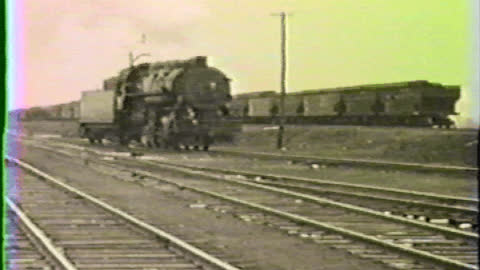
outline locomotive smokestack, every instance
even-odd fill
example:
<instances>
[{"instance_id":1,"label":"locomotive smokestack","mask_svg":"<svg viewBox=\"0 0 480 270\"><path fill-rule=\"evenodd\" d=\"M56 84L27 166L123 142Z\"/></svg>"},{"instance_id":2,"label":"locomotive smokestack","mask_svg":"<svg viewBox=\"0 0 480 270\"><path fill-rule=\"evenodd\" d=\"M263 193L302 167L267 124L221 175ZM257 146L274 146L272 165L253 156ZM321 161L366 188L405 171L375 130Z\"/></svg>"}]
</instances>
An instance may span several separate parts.
<instances>
[{"instance_id":1,"label":"locomotive smokestack","mask_svg":"<svg viewBox=\"0 0 480 270\"><path fill-rule=\"evenodd\" d=\"M207 57L205 56L198 56L193 59L195 61L193 61L195 66L197 66L206 67L207 65Z\"/></svg>"}]
</instances>

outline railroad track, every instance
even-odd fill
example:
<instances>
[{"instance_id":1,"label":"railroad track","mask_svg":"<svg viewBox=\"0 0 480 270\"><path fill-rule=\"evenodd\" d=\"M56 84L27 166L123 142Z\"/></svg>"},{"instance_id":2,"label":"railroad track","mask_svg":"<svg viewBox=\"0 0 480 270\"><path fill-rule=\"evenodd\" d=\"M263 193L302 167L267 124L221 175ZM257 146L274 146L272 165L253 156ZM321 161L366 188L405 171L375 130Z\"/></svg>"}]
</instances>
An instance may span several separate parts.
<instances>
[{"instance_id":1,"label":"railroad track","mask_svg":"<svg viewBox=\"0 0 480 270\"><path fill-rule=\"evenodd\" d=\"M397 269L477 269L478 234L466 232L386 215L379 212L304 194L297 194L287 190L264 186L259 184L229 179L214 179L208 175L200 176L183 170L180 175L165 177L160 175L161 170L150 165L150 171L134 169L118 162L108 164L104 161L98 164L96 159L90 166L103 173L137 182L150 188L161 187L166 183L197 192L212 197L196 207L219 212L232 214L247 222L253 222L272 226L307 239L312 239L316 243L346 250L357 256L382 262Z\"/></svg>"},{"instance_id":2,"label":"railroad track","mask_svg":"<svg viewBox=\"0 0 480 270\"><path fill-rule=\"evenodd\" d=\"M332 200L356 205L390 214L442 225L459 228L471 231L478 231L478 199L440 195L436 194L370 186L344 183L314 179L252 172L187 165L161 161L142 161L152 165L179 171L189 170L204 176L203 172L209 173L207 176L219 179L233 179L304 193L318 196Z\"/></svg>"},{"instance_id":3,"label":"railroad track","mask_svg":"<svg viewBox=\"0 0 480 270\"><path fill-rule=\"evenodd\" d=\"M142 162L155 166L163 165L164 169L173 169L180 170L185 169L190 172L195 171L196 175L207 176L199 172L207 172L208 176L221 180L226 178L275 187L322 197L336 201L352 204L394 215L455 228L460 228L467 231L478 231L478 199L449 196L414 191L345 183L307 178L252 172L187 165L157 160L153 161L143 160ZM71 150L84 150L76 145L56 144L56 151L61 151L69 156ZM105 152L93 150L97 155L104 155ZM67 151L58 148L68 148ZM105 153L110 156L115 153ZM135 163L132 168L140 164Z\"/></svg>"},{"instance_id":4,"label":"railroad track","mask_svg":"<svg viewBox=\"0 0 480 270\"><path fill-rule=\"evenodd\" d=\"M4 265L7 269L51 269L57 266L54 260L48 257L47 252L39 246L32 233L22 221L22 219L13 210L8 209L6 213L6 230L5 245L6 261Z\"/></svg>"},{"instance_id":5,"label":"railroad track","mask_svg":"<svg viewBox=\"0 0 480 270\"><path fill-rule=\"evenodd\" d=\"M350 159L332 158L311 156L293 155L281 154L262 152L248 152L233 150L227 150L216 149L208 151L213 154L220 155L234 156L248 158L254 158L272 160L285 160L299 163L314 164L339 165L358 166L380 168L395 169L431 172L458 173L467 174L477 174L480 169L473 167L438 165L432 165L415 163L395 162L389 162L376 160L354 159Z\"/></svg>"},{"instance_id":6,"label":"railroad track","mask_svg":"<svg viewBox=\"0 0 480 270\"><path fill-rule=\"evenodd\" d=\"M9 160L17 164L26 172L21 178L21 187L16 196L10 196L7 200L8 206L29 230L59 266L53 269L166 269L220 269L239 270L239 269L207 253L168 233L141 221L132 216L70 186L27 164L15 159ZM27 251L20 247L21 252Z\"/></svg>"},{"instance_id":7,"label":"railroad track","mask_svg":"<svg viewBox=\"0 0 480 270\"><path fill-rule=\"evenodd\" d=\"M164 185L154 180L172 184L226 201L235 205L219 203L217 201L205 202L198 207L205 207L215 211L227 211L242 219L270 225L305 238L313 238L318 244L327 244L346 249L353 253L358 252L361 257L377 260L399 269L423 268L431 266L419 265L415 259L425 259L441 264L446 263L446 269L476 269L477 259L476 255L478 235L471 233L467 233L455 230L444 230L440 227L426 226L405 220L391 219L378 213L350 205L336 203L326 200L302 195L298 196L290 192L264 187L254 184L247 184L237 181L229 181L227 186L223 180L215 181L199 181L204 179L197 176L167 178L159 176L161 172L153 173L143 170L134 170L134 176L143 184L153 187ZM115 165L111 171L117 172L123 169L127 175L132 173L132 168L127 168ZM237 210L236 203L258 211L249 211L241 208ZM282 221L271 221L271 215L287 219ZM414 260L398 254L390 253L407 253L415 258ZM378 245L381 249L366 245L365 242ZM454 250L449 250L448 245L455 246ZM451 261L456 261L463 265L457 265ZM374 223L376 228L371 228ZM101 171L105 173L105 168Z\"/></svg>"},{"instance_id":8,"label":"railroad track","mask_svg":"<svg viewBox=\"0 0 480 270\"><path fill-rule=\"evenodd\" d=\"M459 174L476 175L480 172L478 167L457 166L447 165L436 165L416 163L401 162L383 161L379 160L357 159L335 158L300 155L289 155L282 153L277 153L259 152L219 149L209 149L209 154L220 156L232 156L246 158L253 158L269 160L277 160L288 161L294 163L303 163L309 165L320 164L338 166L356 166L378 168L398 170L418 171L427 172L437 172ZM69 143L57 143L65 146Z\"/></svg>"}]
</instances>

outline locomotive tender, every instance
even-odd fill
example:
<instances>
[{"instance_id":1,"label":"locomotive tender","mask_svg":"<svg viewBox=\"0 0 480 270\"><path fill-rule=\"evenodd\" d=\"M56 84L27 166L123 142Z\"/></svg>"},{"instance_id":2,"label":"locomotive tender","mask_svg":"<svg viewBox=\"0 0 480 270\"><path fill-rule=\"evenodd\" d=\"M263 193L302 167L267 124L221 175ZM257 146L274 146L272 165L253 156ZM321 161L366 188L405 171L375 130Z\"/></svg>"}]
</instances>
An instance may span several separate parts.
<instances>
[{"instance_id":1,"label":"locomotive tender","mask_svg":"<svg viewBox=\"0 0 480 270\"><path fill-rule=\"evenodd\" d=\"M215 129L221 125L222 120L229 113L225 104L231 100L230 89L230 79L218 69L208 66L206 57L199 56L183 61L168 61L135 65L121 71L119 75L105 80L103 90L83 92L80 104L79 132L81 137L88 138L92 144L104 138L117 139L124 145L128 144L131 140L136 140L148 146L177 147L183 145L187 148L191 146L207 150L215 136Z\"/></svg>"},{"instance_id":2,"label":"locomotive tender","mask_svg":"<svg viewBox=\"0 0 480 270\"><path fill-rule=\"evenodd\" d=\"M453 123L447 116L456 115L455 104L460 96L460 86L446 86L426 81L411 81L397 83L365 85L348 87L318 90L312 90L290 93L285 96L285 117L287 123L343 124L352 125L389 125L412 126L435 126L449 128ZM265 91L239 95L235 96L230 105L231 114L245 122L254 123L271 123L278 120L280 112L280 95L272 91Z\"/></svg>"}]
</instances>

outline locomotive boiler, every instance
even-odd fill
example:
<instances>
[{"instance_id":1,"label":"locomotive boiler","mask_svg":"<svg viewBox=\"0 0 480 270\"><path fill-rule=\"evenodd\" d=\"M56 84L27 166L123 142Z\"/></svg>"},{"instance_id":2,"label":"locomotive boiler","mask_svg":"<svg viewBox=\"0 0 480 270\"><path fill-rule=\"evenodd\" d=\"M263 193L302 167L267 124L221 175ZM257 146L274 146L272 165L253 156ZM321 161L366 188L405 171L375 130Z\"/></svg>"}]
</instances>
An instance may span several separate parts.
<instances>
[{"instance_id":1,"label":"locomotive boiler","mask_svg":"<svg viewBox=\"0 0 480 270\"><path fill-rule=\"evenodd\" d=\"M117 139L121 144L125 145L134 140L151 147L173 147L178 148L181 144L185 147L202 147L206 151L215 138L215 131L221 124L228 112L226 105L231 99L230 90L230 79L221 71L213 67L208 66L206 57L199 56L191 59L180 61L168 61L135 65L121 71L119 75L105 80L103 86L103 90L83 92L80 104L80 135L94 143L104 138Z\"/></svg>"}]
</instances>

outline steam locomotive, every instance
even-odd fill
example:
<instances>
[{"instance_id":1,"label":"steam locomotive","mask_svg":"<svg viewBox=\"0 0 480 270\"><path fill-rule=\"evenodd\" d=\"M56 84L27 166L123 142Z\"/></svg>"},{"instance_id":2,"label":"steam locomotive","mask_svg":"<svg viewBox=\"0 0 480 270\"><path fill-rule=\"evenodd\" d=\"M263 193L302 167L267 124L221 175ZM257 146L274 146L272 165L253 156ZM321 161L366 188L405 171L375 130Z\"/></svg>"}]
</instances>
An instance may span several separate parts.
<instances>
[{"instance_id":1,"label":"steam locomotive","mask_svg":"<svg viewBox=\"0 0 480 270\"><path fill-rule=\"evenodd\" d=\"M284 99L285 117L287 123L297 124L302 123L354 125L384 125L407 126L433 126L450 128L454 123L449 119L449 115L456 115L455 104L460 96L460 86L447 86L426 81L408 81L396 83L364 85L348 87L304 91L287 94ZM231 115L247 123L270 123L279 121L280 111L280 95L273 91L266 91L236 95L230 104Z\"/></svg>"},{"instance_id":2,"label":"steam locomotive","mask_svg":"<svg viewBox=\"0 0 480 270\"><path fill-rule=\"evenodd\" d=\"M227 103L231 101L230 88L230 79L221 71L213 67L208 66L206 57L200 56L186 60L145 63L133 66L120 71L119 75L104 80L103 90L83 92L80 103L79 133L81 137L88 138L91 143L100 142L103 138L116 139L123 145L127 145L130 141L135 140L151 147L162 147L167 148L171 146L177 148L181 146L208 149L215 137L216 129L221 127L223 122L228 114Z\"/></svg>"}]
</instances>

